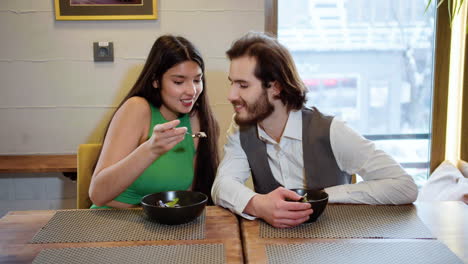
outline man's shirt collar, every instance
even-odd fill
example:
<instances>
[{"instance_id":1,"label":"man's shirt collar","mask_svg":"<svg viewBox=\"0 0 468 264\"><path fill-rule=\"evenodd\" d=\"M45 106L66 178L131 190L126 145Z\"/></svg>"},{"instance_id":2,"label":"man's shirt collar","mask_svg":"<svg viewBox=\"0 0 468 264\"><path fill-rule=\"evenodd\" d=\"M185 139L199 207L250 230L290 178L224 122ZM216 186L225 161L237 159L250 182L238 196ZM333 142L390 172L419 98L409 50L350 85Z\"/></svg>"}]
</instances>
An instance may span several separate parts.
<instances>
[{"instance_id":1,"label":"man's shirt collar","mask_svg":"<svg viewBox=\"0 0 468 264\"><path fill-rule=\"evenodd\" d=\"M290 111L288 118L282 137L286 137L291 139L302 140L302 112L301 110L297 110L295 111ZM270 137L260 126L258 123L257 126L258 136L260 140L269 142L273 144L277 144L277 142Z\"/></svg>"}]
</instances>

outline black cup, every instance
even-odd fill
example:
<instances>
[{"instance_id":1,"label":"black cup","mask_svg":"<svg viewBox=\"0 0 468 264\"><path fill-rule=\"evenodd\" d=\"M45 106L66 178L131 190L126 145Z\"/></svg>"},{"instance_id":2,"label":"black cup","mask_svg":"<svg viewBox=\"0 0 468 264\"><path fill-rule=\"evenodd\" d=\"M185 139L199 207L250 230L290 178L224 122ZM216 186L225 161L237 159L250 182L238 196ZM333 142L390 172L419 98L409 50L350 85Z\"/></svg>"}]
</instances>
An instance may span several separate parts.
<instances>
[{"instance_id":1,"label":"black cup","mask_svg":"<svg viewBox=\"0 0 468 264\"><path fill-rule=\"evenodd\" d=\"M293 191L302 196L307 193L307 197L306 198L308 203L311 204L311 208L313 209L313 213L310 216L309 220L305 222L308 223L315 222L324 211L328 203L328 199L329 195L324 191L323 190L303 189L291 189L291 191ZM303 201L298 201L301 202Z\"/></svg>"}]
</instances>

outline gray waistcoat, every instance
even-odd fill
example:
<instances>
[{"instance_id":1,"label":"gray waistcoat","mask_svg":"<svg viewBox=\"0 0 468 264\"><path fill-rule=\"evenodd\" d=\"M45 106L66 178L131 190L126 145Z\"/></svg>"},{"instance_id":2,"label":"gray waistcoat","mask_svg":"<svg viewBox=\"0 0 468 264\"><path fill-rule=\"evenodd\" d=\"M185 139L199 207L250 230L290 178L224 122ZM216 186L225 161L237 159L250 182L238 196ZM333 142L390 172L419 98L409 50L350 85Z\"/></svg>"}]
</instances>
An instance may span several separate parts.
<instances>
[{"instance_id":1,"label":"gray waistcoat","mask_svg":"<svg viewBox=\"0 0 468 264\"><path fill-rule=\"evenodd\" d=\"M330 143L330 127L333 117L324 115L315 108L312 109L302 108L302 131L303 153L303 160L305 169L306 183L307 188L314 189L320 189L336 185L347 184L351 182L351 176L340 170L332 151ZM261 194L266 194L281 186L273 177L268 161L266 149L266 144L258 138L257 125L240 127L240 141L243 149L247 156L252 173L255 191Z\"/></svg>"}]
</instances>

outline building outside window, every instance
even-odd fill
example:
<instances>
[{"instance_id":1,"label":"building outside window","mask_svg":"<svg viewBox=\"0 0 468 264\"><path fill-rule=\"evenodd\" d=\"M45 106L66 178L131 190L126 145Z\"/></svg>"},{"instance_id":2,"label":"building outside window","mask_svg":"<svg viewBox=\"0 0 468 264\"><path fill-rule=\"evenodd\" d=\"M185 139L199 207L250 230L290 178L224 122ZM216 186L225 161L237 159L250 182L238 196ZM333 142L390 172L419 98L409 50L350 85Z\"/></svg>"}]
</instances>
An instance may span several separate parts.
<instances>
[{"instance_id":1,"label":"building outside window","mask_svg":"<svg viewBox=\"0 0 468 264\"><path fill-rule=\"evenodd\" d=\"M278 40L291 51L301 76L308 89L308 105L317 107L323 112L337 116L395 158L415 179L418 186L423 185L429 175L430 142L435 31L435 5L431 6L425 11L426 0L296 0L292 1L278 0Z\"/></svg>"}]
</instances>

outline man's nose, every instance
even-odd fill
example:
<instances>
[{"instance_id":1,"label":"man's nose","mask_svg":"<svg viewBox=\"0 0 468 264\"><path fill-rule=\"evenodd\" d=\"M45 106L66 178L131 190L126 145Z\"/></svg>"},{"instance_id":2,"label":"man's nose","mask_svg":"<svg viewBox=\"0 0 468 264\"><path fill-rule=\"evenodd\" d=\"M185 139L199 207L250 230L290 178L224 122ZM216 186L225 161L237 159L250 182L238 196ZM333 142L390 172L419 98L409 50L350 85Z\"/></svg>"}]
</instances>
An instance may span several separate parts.
<instances>
[{"instance_id":1,"label":"man's nose","mask_svg":"<svg viewBox=\"0 0 468 264\"><path fill-rule=\"evenodd\" d=\"M227 99L231 102L237 100L239 96L238 90L235 86L235 84L232 84L229 90L228 96Z\"/></svg>"}]
</instances>

